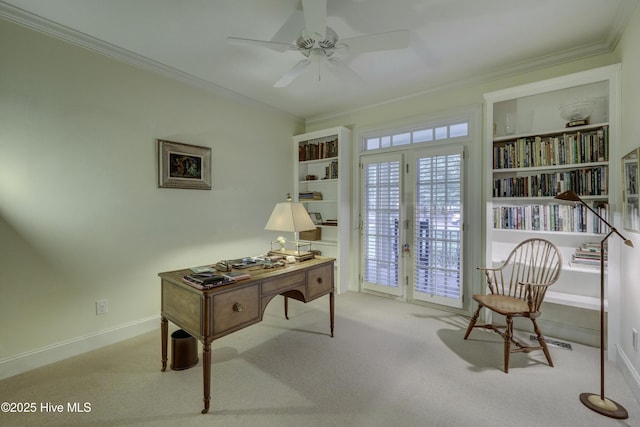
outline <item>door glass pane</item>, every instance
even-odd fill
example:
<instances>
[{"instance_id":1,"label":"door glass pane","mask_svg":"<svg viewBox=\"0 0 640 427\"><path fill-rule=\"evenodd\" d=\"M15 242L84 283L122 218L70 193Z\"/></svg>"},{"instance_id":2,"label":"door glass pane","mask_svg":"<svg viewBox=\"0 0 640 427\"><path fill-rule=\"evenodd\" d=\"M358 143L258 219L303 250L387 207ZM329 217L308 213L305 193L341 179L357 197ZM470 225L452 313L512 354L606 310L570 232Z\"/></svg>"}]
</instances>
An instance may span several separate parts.
<instances>
[{"instance_id":1,"label":"door glass pane","mask_svg":"<svg viewBox=\"0 0 640 427\"><path fill-rule=\"evenodd\" d=\"M461 186L462 154L419 157L416 162L415 233L414 298L425 299L432 297L451 299L455 306L461 299L461 271L462 262L461 203L462 197Z\"/></svg>"},{"instance_id":2,"label":"door glass pane","mask_svg":"<svg viewBox=\"0 0 640 427\"><path fill-rule=\"evenodd\" d=\"M362 272L365 283L389 287L398 288L399 284L398 260L399 248L400 192L400 160L396 161L385 161L365 164L363 174L363 216L362 239L363 267Z\"/></svg>"}]
</instances>

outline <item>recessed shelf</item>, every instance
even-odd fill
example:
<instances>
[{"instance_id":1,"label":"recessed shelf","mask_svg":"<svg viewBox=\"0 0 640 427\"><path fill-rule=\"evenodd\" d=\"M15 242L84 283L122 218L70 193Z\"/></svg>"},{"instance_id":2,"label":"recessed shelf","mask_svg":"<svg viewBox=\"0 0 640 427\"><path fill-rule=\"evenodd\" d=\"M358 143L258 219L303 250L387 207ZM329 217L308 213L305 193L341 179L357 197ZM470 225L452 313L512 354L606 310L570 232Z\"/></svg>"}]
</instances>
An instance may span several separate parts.
<instances>
[{"instance_id":1,"label":"recessed shelf","mask_svg":"<svg viewBox=\"0 0 640 427\"><path fill-rule=\"evenodd\" d=\"M542 131L543 132L531 132L516 134L497 136L493 138L493 142L505 142L519 139L523 138L534 137L538 136L543 137L556 135L563 134L568 134L575 133L581 131L586 131L595 130L602 127L610 125L606 122L602 122L604 123L599 123L587 125L568 128L560 128Z\"/></svg>"},{"instance_id":2,"label":"recessed shelf","mask_svg":"<svg viewBox=\"0 0 640 427\"><path fill-rule=\"evenodd\" d=\"M316 180L303 180L299 181L299 184L334 184L339 181L337 180L339 179L320 179Z\"/></svg>"},{"instance_id":3,"label":"recessed shelf","mask_svg":"<svg viewBox=\"0 0 640 427\"><path fill-rule=\"evenodd\" d=\"M550 303L563 305L592 310L600 310L601 303L600 298L559 292L547 291L545 298L545 303ZM608 306L606 299L605 302L605 311L607 310Z\"/></svg>"}]
</instances>

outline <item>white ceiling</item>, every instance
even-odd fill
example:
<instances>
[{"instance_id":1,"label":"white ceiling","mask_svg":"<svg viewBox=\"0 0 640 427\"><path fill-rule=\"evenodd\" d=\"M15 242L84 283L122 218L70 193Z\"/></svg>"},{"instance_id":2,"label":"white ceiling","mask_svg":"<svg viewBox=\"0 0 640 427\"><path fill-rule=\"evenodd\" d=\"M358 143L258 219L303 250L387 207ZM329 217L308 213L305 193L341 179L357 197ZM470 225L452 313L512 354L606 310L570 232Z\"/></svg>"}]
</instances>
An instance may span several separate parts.
<instances>
[{"instance_id":1,"label":"white ceiling","mask_svg":"<svg viewBox=\"0 0 640 427\"><path fill-rule=\"evenodd\" d=\"M0 16L134 64L159 71L217 92L238 94L303 118L318 118L471 81L479 81L534 69L612 50L639 0L328 0L327 23L343 39L373 33L405 29L410 31L410 48L340 57L362 78L358 84L341 80L328 73L311 69L285 88L273 88L273 84L302 58L299 52L277 52L259 47L229 44L225 38L231 36L292 43L305 25L299 0L0 0Z\"/></svg>"}]
</instances>

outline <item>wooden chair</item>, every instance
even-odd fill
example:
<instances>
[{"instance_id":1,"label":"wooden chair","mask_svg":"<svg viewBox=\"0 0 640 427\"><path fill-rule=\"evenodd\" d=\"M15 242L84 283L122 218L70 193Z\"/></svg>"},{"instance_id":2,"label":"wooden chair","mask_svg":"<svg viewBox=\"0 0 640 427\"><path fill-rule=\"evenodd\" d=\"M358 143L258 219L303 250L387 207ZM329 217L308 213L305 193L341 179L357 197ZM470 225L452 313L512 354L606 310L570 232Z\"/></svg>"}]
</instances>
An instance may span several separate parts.
<instances>
[{"instance_id":1,"label":"wooden chair","mask_svg":"<svg viewBox=\"0 0 640 427\"><path fill-rule=\"evenodd\" d=\"M478 268L485 273L490 294L473 295L473 298L479 305L470 321L464 337L465 341L473 328L481 328L490 329L501 335L504 340L504 371L508 374L510 353L523 352L527 353L537 350L543 351L550 366L554 366L543 335L535 319L541 315L540 310L547 288L557 280L561 272L562 260L561 254L554 244L544 239L528 239L519 244L511 253L505 262L497 268ZM515 339L513 335L513 320L517 316L531 319L539 346L529 346ZM505 316L506 325L487 324L476 325L480 311L483 307ZM515 348L511 348L511 344L515 344Z\"/></svg>"}]
</instances>

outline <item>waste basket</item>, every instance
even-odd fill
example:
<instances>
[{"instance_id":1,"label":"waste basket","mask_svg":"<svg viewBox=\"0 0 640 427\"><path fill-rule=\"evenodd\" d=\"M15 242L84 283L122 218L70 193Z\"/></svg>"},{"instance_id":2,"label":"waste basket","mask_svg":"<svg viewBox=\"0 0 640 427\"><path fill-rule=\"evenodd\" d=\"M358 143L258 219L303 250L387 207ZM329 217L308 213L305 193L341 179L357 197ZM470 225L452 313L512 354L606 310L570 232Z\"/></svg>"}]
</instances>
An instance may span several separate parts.
<instances>
[{"instance_id":1,"label":"waste basket","mask_svg":"<svg viewBox=\"0 0 640 427\"><path fill-rule=\"evenodd\" d=\"M188 369L194 366L198 363L197 344L197 340L184 330L180 329L171 334L171 353L172 357L170 366L172 370L183 370Z\"/></svg>"}]
</instances>

